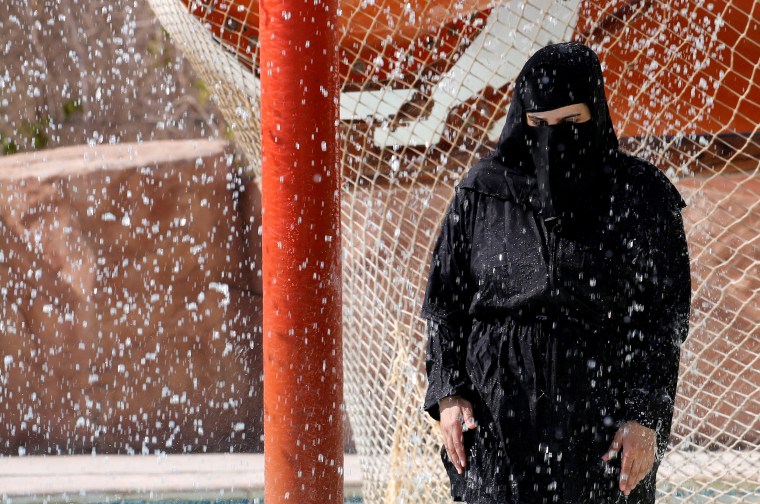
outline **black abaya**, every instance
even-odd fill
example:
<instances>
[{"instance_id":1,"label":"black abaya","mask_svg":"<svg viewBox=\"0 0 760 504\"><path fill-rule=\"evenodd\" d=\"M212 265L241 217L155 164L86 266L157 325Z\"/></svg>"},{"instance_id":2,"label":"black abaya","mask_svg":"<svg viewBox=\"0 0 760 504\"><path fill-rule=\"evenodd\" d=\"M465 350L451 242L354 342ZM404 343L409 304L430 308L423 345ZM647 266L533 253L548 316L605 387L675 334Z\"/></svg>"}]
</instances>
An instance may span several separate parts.
<instances>
[{"instance_id":1,"label":"black abaya","mask_svg":"<svg viewBox=\"0 0 760 504\"><path fill-rule=\"evenodd\" d=\"M585 207L547 209L547 197L530 151L531 137L524 124L525 98L520 78L497 150L467 171L448 208L435 246L421 315L428 320L427 368L429 384L424 406L433 418L439 419L438 400L458 394L471 402L478 427L463 433L468 465L460 476L442 448L441 456L450 478L453 498L471 503L616 503L622 496L618 489L619 462L604 463L601 459L619 426L631 419L657 431L658 449L655 467L628 497L627 503L653 503L655 472L669 437L681 344L688 329L690 286L688 254L680 211L685 204L671 183L651 164L619 152L607 109L599 64L594 53L577 43L549 47L528 62L520 77L539 65L568 65L585 70L589 92L584 100L591 107L599 162L581 168L595 171L595 194L584 197Z\"/></svg>"}]
</instances>

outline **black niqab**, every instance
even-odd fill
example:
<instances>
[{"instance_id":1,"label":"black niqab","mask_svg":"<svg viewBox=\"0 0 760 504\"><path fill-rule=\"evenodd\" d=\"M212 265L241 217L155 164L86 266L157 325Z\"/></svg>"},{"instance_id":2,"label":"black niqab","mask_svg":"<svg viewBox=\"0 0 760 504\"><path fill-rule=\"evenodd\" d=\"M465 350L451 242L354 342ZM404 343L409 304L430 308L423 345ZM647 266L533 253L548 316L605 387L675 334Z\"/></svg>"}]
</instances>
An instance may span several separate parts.
<instances>
[{"instance_id":1,"label":"black niqab","mask_svg":"<svg viewBox=\"0 0 760 504\"><path fill-rule=\"evenodd\" d=\"M595 129L592 120L581 123L567 123L528 128L531 142L528 147L534 166L541 211L546 219L557 218L570 224L587 225L590 220L599 215L609 188L602 170L601 161L595 141Z\"/></svg>"},{"instance_id":2,"label":"black niqab","mask_svg":"<svg viewBox=\"0 0 760 504\"><path fill-rule=\"evenodd\" d=\"M581 226L602 213L607 201L614 159L618 151L618 141L611 121L604 91L604 82L600 63L595 53L584 45L575 43L561 43L542 48L529 59L519 74L506 122L494 152L479 162L476 171L486 171L496 178L494 186L503 186L505 174L513 180L508 184L517 200L526 201L541 212L545 218L559 217L568 226ZM591 120L584 123L537 127L527 126L525 112L537 112L555 109L576 103L586 103L591 113Z\"/></svg>"}]
</instances>

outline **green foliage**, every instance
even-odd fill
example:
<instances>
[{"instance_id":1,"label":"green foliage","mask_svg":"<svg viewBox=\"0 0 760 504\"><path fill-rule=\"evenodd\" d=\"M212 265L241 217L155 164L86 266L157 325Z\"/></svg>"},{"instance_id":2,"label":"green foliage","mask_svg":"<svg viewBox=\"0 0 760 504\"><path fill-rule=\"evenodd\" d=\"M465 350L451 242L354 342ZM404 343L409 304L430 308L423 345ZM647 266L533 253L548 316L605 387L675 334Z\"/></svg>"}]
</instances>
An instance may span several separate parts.
<instances>
[{"instance_id":1,"label":"green foliage","mask_svg":"<svg viewBox=\"0 0 760 504\"><path fill-rule=\"evenodd\" d=\"M235 132L233 127L227 126L225 129L225 137L226 137L228 141L233 142L235 138Z\"/></svg>"},{"instance_id":2,"label":"green foliage","mask_svg":"<svg viewBox=\"0 0 760 504\"><path fill-rule=\"evenodd\" d=\"M0 132L0 152L4 155L9 155L14 154L18 152L18 147L14 141L10 138L4 137Z\"/></svg>"},{"instance_id":3,"label":"green foliage","mask_svg":"<svg viewBox=\"0 0 760 504\"><path fill-rule=\"evenodd\" d=\"M36 121L32 122L26 122L21 126L21 131L28 141L33 150L38 150L44 149L50 141L47 135L47 128L50 124L51 121L49 116L46 115L41 117L37 117Z\"/></svg>"},{"instance_id":4,"label":"green foliage","mask_svg":"<svg viewBox=\"0 0 760 504\"><path fill-rule=\"evenodd\" d=\"M62 109L63 109L64 119L67 122L71 120L75 114L83 113L83 107L80 100L77 97L76 99L72 98L63 104Z\"/></svg>"},{"instance_id":5,"label":"green foliage","mask_svg":"<svg viewBox=\"0 0 760 504\"><path fill-rule=\"evenodd\" d=\"M156 61L156 66L167 68L174 62L174 56L171 44L171 39L169 34L165 29L161 28L160 35L152 39L146 46L146 50Z\"/></svg>"},{"instance_id":6,"label":"green foliage","mask_svg":"<svg viewBox=\"0 0 760 504\"><path fill-rule=\"evenodd\" d=\"M22 146L27 146L34 150L41 150L47 147L49 143L49 139L47 131L52 119L47 115L39 116L33 121L24 121L21 126L14 132L16 137L8 136L0 130L0 153L3 155L9 155L14 154L20 151Z\"/></svg>"},{"instance_id":7,"label":"green foliage","mask_svg":"<svg viewBox=\"0 0 760 504\"><path fill-rule=\"evenodd\" d=\"M210 91L206 85L202 80L199 80L194 83L194 86L198 93L197 94L199 104L202 106L206 105L207 102L211 95Z\"/></svg>"}]
</instances>

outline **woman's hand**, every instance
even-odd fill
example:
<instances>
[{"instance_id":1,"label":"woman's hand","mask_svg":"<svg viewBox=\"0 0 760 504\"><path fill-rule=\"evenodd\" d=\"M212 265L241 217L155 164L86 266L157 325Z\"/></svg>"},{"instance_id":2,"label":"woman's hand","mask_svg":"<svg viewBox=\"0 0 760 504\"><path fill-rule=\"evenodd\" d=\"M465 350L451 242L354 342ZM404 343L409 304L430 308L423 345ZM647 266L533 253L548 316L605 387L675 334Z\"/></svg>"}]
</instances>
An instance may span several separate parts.
<instances>
[{"instance_id":1,"label":"woman's hand","mask_svg":"<svg viewBox=\"0 0 760 504\"><path fill-rule=\"evenodd\" d=\"M656 434L654 430L645 427L634 421L630 421L622 425L618 430L608 451L601 459L607 462L615 458L622 448L622 457L619 487L626 497L648 473L653 468L656 446Z\"/></svg>"},{"instance_id":2,"label":"woman's hand","mask_svg":"<svg viewBox=\"0 0 760 504\"><path fill-rule=\"evenodd\" d=\"M444 445L449 458L453 463L458 473L461 474L466 465L466 458L463 440L463 425L468 429L475 428L477 425L474 419L472 404L468 401L456 395L444 398L439 401L440 418L440 424L444 440Z\"/></svg>"}]
</instances>

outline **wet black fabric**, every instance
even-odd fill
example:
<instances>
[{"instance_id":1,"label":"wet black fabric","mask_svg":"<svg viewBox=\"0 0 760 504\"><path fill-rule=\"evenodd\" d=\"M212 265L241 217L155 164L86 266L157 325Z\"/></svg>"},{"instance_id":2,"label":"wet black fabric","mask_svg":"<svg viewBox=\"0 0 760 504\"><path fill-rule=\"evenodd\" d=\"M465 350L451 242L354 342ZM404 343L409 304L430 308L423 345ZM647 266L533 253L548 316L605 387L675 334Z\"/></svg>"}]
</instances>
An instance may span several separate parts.
<instances>
[{"instance_id":1,"label":"wet black fabric","mask_svg":"<svg viewBox=\"0 0 760 504\"><path fill-rule=\"evenodd\" d=\"M595 142L595 125L592 120L577 124L569 123L530 128L532 141L529 149L535 170L541 215L546 218L561 217L566 225L584 226L588 219L598 215L604 203L603 195L608 193L601 157Z\"/></svg>"},{"instance_id":2,"label":"wet black fabric","mask_svg":"<svg viewBox=\"0 0 760 504\"><path fill-rule=\"evenodd\" d=\"M610 137L597 136L597 124L594 120L581 123L572 123L525 128L525 142L535 173L541 213L545 218L562 217L566 226L577 223L582 226L589 217L598 213L603 201L601 196L608 192L602 171L605 153L615 148L614 141L610 146ZM607 111L593 105L598 102L595 83L601 77L597 72L598 63L593 53L578 45L567 44L552 47L538 52L526 64L518 80L520 86L514 98L520 101L522 113L531 112L538 113L577 104L588 104L595 117L606 116Z\"/></svg>"},{"instance_id":3,"label":"wet black fabric","mask_svg":"<svg viewBox=\"0 0 760 504\"><path fill-rule=\"evenodd\" d=\"M433 418L439 419L438 400L457 393L472 402L478 427L463 434L469 462L463 475L458 475L442 447L441 456L450 478L453 498L471 503L594 503L623 502L618 488L619 462L605 464L600 460L620 424L633 419L658 432L658 461L669 437L681 344L687 334L690 297L689 261L681 215L683 200L667 178L651 164L619 152L604 98L601 70L593 52L576 60L591 60L593 89L591 107L597 144L600 148L604 192L594 213L585 215L585 220L547 217L541 202L535 168L527 145L521 101L513 101L497 150L470 168L456 188L435 243L421 315L428 320L427 372L429 384L424 407ZM627 499L628 503L653 503L655 468ZM583 46L569 44L548 47L550 51L591 52ZM522 91L518 77L517 96Z\"/></svg>"}]
</instances>

